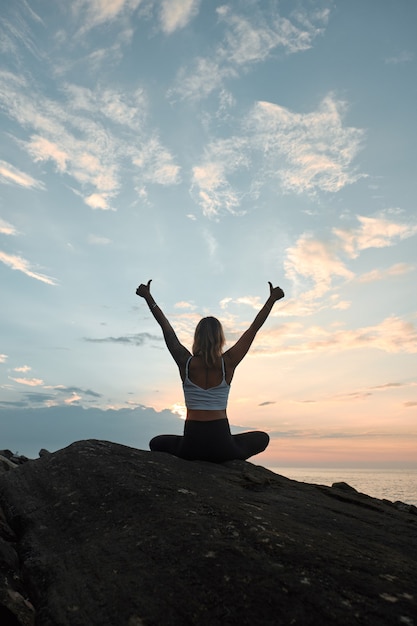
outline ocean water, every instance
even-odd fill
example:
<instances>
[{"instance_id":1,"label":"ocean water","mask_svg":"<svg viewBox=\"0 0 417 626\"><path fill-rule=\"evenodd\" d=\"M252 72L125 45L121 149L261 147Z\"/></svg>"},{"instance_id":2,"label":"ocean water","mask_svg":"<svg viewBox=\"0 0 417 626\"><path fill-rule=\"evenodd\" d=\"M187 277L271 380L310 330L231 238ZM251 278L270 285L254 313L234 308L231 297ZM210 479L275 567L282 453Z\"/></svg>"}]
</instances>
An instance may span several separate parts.
<instances>
[{"instance_id":1,"label":"ocean water","mask_svg":"<svg viewBox=\"0 0 417 626\"><path fill-rule=\"evenodd\" d=\"M346 482L358 491L379 499L386 499L393 502L398 501L417 506L417 469L387 469L315 468L269 467L269 469L276 473L297 481L331 486L335 482Z\"/></svg>"}]
</instances>

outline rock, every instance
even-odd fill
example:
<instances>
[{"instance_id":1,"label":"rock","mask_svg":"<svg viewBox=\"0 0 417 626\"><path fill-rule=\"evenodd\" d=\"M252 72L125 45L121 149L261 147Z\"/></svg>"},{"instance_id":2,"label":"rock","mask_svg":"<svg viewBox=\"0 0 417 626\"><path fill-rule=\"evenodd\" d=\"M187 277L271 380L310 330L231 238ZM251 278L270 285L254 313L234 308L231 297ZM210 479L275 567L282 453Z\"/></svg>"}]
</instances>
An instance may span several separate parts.
<instances>
[{"instance_id":1,"label":"rock","mask_svg":"<svg viewBox=\"0 0 417 626\"><path fill-rule=\"evenodd\" d=\"M0 455L0 474L15 468L17 467L17 464L9 460L6 456Z\"/></svg>"},{"instance_id":2,"label":"rock","mask_svg":"<svg viewBox=\"0 0 417 626\"><path fill-rule=\"evenodd\" d=\"M359 492L295 482L249 462L235 461L219 465L202 462L189 462L161 453L147 452L108 442L91 440L78 442L62 450L25 463L0 476L0 501L6 526L0 549L0 588L0 624L3 610L14 616L20 626L183 626L274 625L365 625L417 624L416 584L417 576L417 516Z\"/></svg>"},{"instance_id":3,"label":"rock","mask_svg":"<svg viewBox=\"0 0 417 626\"><path fill-rule=\"evenodd\" d=\"M348 484L348 483L342 481L340 482L336 482L332 484L332 488L338 489L346 492L357 493L358 493L356 489Z\"/></svg>"},{"instance_id":4,"label":"rock","mask_svg":"<svg viewBox=\"0 0 417 626\"><path fill-rule=\"evenodd\" d=\"M12 466L19 465L28 461L29 459L25 456L16 454L7 449L3 450L0 450L0 459L5 460L7 460L14 464Z\"/></svg>"}]
</instances>

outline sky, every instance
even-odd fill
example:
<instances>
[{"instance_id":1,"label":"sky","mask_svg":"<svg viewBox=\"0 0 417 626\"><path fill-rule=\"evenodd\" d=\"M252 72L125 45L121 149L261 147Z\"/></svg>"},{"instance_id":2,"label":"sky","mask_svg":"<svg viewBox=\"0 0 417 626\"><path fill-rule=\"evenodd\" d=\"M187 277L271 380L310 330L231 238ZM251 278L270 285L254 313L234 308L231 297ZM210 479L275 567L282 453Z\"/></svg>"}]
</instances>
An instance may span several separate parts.
<instances>
[{"instance_id":1,"label":"sky","mask_svg":"<svg viewBox=\"0 0 417 626\"><path fill-rule=\"evenodd\" d=\"M170 320L182 342L190 349L195 325L202 316L214 315L222 321L229 347L249 325L269 295L268 280L285 291L234 376L227 412L233 433L258 428L270 433L270 446L252 461L268 467L417 467L417 214L416 210L417 8L416 0L280 0L69 0L63 3L40 0L0 2L0 447L34 458L42 447L54 451L83 438L106 439L145 449L154 434L183 432L184 404L178 372L146 303L135 295L136 286L152 278L152 294Z\"/></svg>"}]
</instances>

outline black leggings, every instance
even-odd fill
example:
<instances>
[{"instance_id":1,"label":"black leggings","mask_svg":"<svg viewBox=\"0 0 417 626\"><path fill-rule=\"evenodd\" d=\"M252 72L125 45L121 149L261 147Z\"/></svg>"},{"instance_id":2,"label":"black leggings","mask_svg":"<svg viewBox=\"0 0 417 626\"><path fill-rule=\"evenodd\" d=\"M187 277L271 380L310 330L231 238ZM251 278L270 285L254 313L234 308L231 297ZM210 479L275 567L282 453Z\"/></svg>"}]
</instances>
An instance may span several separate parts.
<instances>
[{"instance_id":1,"label":"black leggings","mask_svg":"<svg viewBox=\"0 0 417 626\"><path fill-rule=\"evenodd\" d=\"M215 462L222 462L237 459L244 460L265 450L269 442L269 437L267 433L260 431L254 431L232 435L227 417L209 421L185 420L183 436L175 435L160 435L155 437L150 441L149 446L152 451L159 451L166 452L187 460L199 460Z\"/></svg>"}]
</instances>

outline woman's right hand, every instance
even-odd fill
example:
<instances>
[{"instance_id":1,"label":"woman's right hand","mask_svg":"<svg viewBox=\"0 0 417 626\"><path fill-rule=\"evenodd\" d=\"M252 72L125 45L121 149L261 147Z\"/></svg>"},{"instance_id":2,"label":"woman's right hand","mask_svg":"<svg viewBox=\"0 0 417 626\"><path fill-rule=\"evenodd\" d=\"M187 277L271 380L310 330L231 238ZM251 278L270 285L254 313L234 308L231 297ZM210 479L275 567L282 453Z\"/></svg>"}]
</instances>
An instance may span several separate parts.
<instances>
[{"instance_id":1,"label":"woman's right hand","mask_svg":"<svg viewBox=\"0 0 417 626\"><path fill-rule=\"evenodd\" d=\"M270 298L272 298L274 302L278 300L283 298L285 296L284 292L279 286L273 287L272 283L269 280L268 282L270 289Z\"/></svg>"},{"instance_id":2,"label":"woman's right hand","mask_svg":"<svg viewBox=\"0 0 417 626\"><path fill-rule=\"evenodd\" d=\"M152 281L152 279L148 281L146 285L144 284L140 284L136 290L136 295L140 296L145 298L150 295L150 284Z\"/></svg>"}]
</instances>

